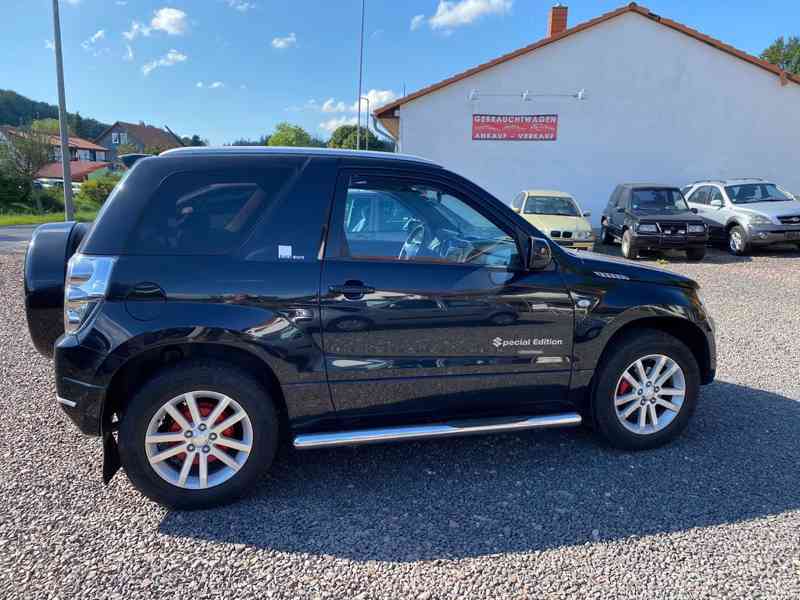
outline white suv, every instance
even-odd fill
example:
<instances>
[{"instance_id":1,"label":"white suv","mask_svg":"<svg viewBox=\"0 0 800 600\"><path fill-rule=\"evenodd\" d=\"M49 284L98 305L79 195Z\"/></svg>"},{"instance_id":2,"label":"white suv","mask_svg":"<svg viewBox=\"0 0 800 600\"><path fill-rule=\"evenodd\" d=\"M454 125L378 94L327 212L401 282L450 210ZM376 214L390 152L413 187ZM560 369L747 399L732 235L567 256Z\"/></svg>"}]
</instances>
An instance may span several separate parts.
<instances>
[{"instance_id":1,"label":"white suv","mask_svg":"<svg viewBox=\"0 0 800 600\"><path fill-rule=\"evenodd\" d=\"M791 242L800 247L800 202L775 184L758 178L698 181L682 189L690 208L695 209L708 225L711 241L725 241L733 254L746 255L752 247Z\"/></svg>"}]
</instances>

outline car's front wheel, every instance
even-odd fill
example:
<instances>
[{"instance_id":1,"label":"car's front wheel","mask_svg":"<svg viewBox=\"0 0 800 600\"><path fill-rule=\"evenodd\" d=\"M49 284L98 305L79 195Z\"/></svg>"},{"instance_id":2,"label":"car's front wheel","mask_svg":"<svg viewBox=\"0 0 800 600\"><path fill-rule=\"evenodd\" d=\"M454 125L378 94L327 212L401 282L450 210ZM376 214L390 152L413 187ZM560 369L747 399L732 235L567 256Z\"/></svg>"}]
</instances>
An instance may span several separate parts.
<instances>
[{"instance_id":1,"label":"car's front wheel","mask_svg":"<svg viewBox=\"0 0 800 600\"><path fill-rule=\"evenodd\" d=\"M698 364L693 354L685 344L671 335L655 330L632 331L615 346L613 352L600 368L594 394L593 405L598 430L612 446L625 449L636 450L658 447L677 437L686 427L696 405L699 390L700 376Z\"/></svg>"},{"instance_id":2,"label":"car's front wheel","mask_svg":"<svg viewBox=\"0 0 800 600\"><path fill-rule=\"evenodd\" d=\"M201 361L179 364L162 371L137 391L125 408L120 420L119 443L122 464L131 482L148 497L169 507L183 509L207 508L227 503L239 497L252 487L262 472L270 466L276 453L278 437L278 422L275 409L267 391L250 375L224 363Z\"/></svg>"},{"instance_id":3,"label":"car's front wheel","mask_svg":"<svg viewBox=\"0 0 800 600\"><path fill-rule=\"evenodd\" d=\"M627 258L632 260L638 258L639 254L638 250L634 246L631 232L630 228L623 233L621 247L622 255Z\"/></svg>"},{"instance_id":4,"label":"car's front wheel","mask_svg":"<svg viewBox=\"0 0 800 600\"><path fill-rule=\"evenodd\" d=\"M749 245L747 239L747 235L745 231L742 227L737 225L732 228L728 234L728 246L731 253L737 256L743 256L747 254L749 250Z\"/></svg>"}]
</instances>

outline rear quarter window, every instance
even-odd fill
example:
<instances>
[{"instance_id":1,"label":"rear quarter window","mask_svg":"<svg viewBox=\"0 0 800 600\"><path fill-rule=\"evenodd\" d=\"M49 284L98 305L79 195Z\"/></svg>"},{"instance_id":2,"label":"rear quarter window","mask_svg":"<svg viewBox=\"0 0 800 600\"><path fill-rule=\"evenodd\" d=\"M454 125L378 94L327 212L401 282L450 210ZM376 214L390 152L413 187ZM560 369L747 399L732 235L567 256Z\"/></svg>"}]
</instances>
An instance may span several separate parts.
<instances>
[{"instance_id":1,"label":"rear quarter window","mask_svg":"<svg viewBox=\"0 0 800 600\"><path fill-rule=\"evenodd\" d=\"M141 254L199 254L214 255L228 253L242 246L260 219L270 208L292 177L294 170L290 168L267 168L256 170L197 171L176 173L167 177L155 192L133 232L129 245L131 252Z\"/></svg>"}]
</instances>

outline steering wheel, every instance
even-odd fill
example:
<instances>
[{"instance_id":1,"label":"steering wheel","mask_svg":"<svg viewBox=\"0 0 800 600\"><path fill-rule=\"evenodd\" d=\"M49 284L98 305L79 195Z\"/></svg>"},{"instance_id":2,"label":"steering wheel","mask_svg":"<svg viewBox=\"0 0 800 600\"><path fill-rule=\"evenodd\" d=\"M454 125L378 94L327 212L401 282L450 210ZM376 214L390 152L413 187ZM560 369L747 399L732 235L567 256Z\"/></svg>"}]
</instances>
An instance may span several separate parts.
<instances>
[{"instance_id":1,"label":"steering wheel","mask_svg":"<svg viewBox=\"0 0 800 600\"><path fill-rule=\"evenodd\" d=\"M411 231L400 250L398 258L402 260L410 260L418 256L426 238L426 228L424 224L417 224Z\"/></svg>"}]
</instances>

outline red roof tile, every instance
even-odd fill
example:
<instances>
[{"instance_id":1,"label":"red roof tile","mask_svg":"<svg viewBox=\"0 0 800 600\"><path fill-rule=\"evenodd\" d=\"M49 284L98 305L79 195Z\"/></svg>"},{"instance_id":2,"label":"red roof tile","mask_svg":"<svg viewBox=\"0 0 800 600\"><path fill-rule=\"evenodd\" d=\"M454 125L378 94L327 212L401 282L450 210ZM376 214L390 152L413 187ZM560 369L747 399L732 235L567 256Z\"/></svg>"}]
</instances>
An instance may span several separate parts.
<instances>
[{"instance_id":1,"label":"red roof tile","mask_svg":"<svg viewBox=\"0 0 800 600\"><path fill-rule=\"evenodd\" d=\"M111 164L107 162L81 161L70 161L71 177L72 181L83 181L91 173L100 169L108 167ZM58 162L46 164L37 174L37 177L42 178L63 179L62 163Z\"/></svg>"}]
</instances>

